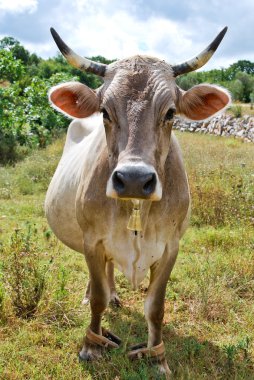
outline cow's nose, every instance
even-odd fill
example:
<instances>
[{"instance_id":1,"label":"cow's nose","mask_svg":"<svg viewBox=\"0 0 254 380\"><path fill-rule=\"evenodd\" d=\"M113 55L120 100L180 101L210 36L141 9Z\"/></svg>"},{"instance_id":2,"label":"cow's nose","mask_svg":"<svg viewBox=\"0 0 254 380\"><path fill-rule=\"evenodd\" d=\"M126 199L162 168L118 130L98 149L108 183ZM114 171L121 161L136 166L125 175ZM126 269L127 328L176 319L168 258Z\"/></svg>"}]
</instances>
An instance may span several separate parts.
<instances>
[{"instance_id":1,"label":"cow's nose","mask_svg":"<svg viewBox=\"0 0 254 380\"><path fill-rule=\"evenodd\" d=\"M126 198L138 198L145 199L152 195L155 190L156 186L156 174L145 168L133 167L121 168L121 170L117 170L114 172L112 177L113 187L119 197Z\"/></svg>"}]
</instances>

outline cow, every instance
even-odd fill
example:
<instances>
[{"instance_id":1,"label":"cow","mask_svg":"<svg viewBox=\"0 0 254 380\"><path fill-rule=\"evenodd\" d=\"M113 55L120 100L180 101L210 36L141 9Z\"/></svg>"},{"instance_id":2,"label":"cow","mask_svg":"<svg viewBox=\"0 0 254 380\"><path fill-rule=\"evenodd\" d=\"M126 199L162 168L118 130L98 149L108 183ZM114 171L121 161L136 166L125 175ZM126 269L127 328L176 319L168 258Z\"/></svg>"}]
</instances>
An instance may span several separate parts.
<instances>
[{"instance_id":1,"label":"cow","mask_svg":"<svg viewBox=\"0 0 254 380\"><path fill-rule=\"evenodd\" d=\"M162 60L149 56L137 55L105 65L82 57L69 48L52 27L51 33L59 49L70 64L77 68L100 76L104 82L100 88L93 90L79 82L62 83L52 88L49 93L49 100L57 110L74 119L69 127L62 157L47 191L45 209L49 224L56 235L64 244L76 251L84 254L89 271L90 282L86 297L90 299L91 321L86 333L83 347L79 354L80 360L98 359L106 348L118 348L122 340L101 326L102 315L110 300L117 300L113 275L113 264L125 275L135 290L150 270L150 280L144 306L145 317L148 324L148 343L130 347L129 359L147 357L169 378L170 371L165 356L165 350L162 338L162 324L164 313L164 301L167 283L178 253L179 241L187 227L190 213L190 191L180 148L171 127L176 114L191 120L205 120L224 110L230 102L230 95L224 88L209 84L199 84L185 92L176 85L176 77L202 67L214 53L227 31L226 26L207 48L194 58L181 64L171 65Z\"/></svg>"}]
</instances>

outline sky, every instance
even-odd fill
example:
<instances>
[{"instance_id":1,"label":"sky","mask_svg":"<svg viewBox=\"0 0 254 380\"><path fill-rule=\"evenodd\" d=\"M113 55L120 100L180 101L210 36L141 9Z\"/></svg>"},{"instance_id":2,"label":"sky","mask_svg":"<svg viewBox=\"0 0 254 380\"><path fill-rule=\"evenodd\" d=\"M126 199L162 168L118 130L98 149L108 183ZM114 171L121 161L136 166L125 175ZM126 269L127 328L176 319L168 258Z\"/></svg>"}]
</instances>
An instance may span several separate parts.
<instances>
[{"instance_id":1,"label":"sky","mask_svg":"<svg viewBox=\"0 0 254 380\"><path fill-rule=\"evenodd\" d=\"M137 54L151 55L163 59L172 64L177 64L185 61L195 56L207 46L225 25L229 28L220 46L212 58L205 66L206 70L225 67L243 58L254 62L254 0L195 0L191 1L183 0L60 0L0 0L0 39L6 36L11 36L17 39L31 52L35 52L41 57L46 58L55 56L58 50L48 30L52 25L69 46L79 54L88 57L101 55L109 59L118 59Z\"/></svg>"}]
</instances>

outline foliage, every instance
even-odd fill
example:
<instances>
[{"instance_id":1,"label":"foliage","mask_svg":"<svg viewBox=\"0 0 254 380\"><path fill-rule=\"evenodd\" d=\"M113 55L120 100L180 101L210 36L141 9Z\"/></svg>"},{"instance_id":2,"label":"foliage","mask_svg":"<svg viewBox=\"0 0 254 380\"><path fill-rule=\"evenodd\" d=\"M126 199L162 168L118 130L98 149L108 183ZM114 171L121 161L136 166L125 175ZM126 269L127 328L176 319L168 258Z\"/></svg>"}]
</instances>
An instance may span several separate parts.
<instances>
[{"instance_id":1,"label":"foliage","mask_svg":"<svg viewBox=\"0 0 254 380\"><path fill-rule=\"evenodd\" d=\"M194 72L181 76L177 78L177 82L182 89L187 90L194 85L201 83L212 83L216 84L221 85L229 89L232 94L234 100L245 102L250 102L250 95L254 90L254 63L246 60L241 60L231 65L226 69L222 68L220 69L215 69L208 71L198 72Z\"/></svg>"},{"instance_id":2,"label":"foliage","mask_svg":"<svg viewBox=\"0 0 254 380\"><path fill-rule=\"evenodd\" d=\"M17 159L21 150L20 147L24 147L27 151L32 148L43 148L64 130L68 124L68 120L60 114L55 112L48 104L48 100L47 93L50 87L60 82L77 79L63 73L59 73L51 76L48 80L44 80L38 77L34 77L31 81L30 85L26 87L23 91L17 82L6 88L0 88L0 94L2 101L0 111L1 115L0 144L0 161L5 162L12 161Z\"/></svg>"},{"instance_id":3,"label":"foliage","mask_svg":"<svg viewBox=\"0 0 254 380\"><path fill-rule=\"evenodd\" d=\"M35 55L37 54L30 54L28 50L27 50L21 45L19 41L12 37L8 36L0 40L0 50L5 50L11 52L13 56L16 60L21 60L24 65L32 64L33 63L38 64L40 59Z\"/></svg>"},{"instance_id":4,"label":"foliage","mask_svg":"<svg viewBox=\"0 0 254 380\"><path fill-rule=\"evenodd\" d=\"M10 80L8 81L13 82L16 80L20 79L24 73L25 68L24 67L21 60L14 58L13 54L9 51L4 50L0 50L0 79L3 80Z\"/></svg>"}]
</instances>

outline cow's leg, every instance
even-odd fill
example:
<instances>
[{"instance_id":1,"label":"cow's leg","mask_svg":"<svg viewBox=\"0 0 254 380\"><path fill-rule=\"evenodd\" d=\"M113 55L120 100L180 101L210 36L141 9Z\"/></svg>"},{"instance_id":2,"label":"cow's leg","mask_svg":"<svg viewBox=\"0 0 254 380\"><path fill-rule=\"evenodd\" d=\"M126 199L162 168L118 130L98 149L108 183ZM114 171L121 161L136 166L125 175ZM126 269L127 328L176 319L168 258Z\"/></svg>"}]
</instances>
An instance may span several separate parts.
<instances>
[{"instance_id":1,"label":"cow's leg","mask_svg":"<svg viewBox=\"0 0 254 380\"><path fill-rule=\"evenodd\" d=\"M162 323L164 315L164 302L167 283L170 274L173 268L178 252L178 241L177 241L167 246L162 258L154 264L151 268L150 282L145 302L145 315L148 325L148 340L147 347L137 347L136 351L134 346L129 354L130 358L135 358L135 356L139 357L145 355L149 356L153 362L157 363L160 372L165 373L166 377L170 378L170 371L165 358L164 349L164 345L162 339Z\"/></svg>"},{"instance_id":2,"label":"cow's leg","mask_svg":"<svg viewBox=\"0 0 254 380\"><path fill-rule=\"evenodd\" d=\"M83 297L82 303L83 305L87 305L89 303L91 290L91 285L90 280L89 278L87 285L84 298Z\"/></svg>"},{"instance_id":3,"label":"cow's leg","mask_svg":"<svg viewBox=\"0 0 254 380\"><path fill-rule=\"evenodd\" d=\"M117 306L121 306L121 301L116 291L115 283L114 278L114 264L110 261L106 263L106 271L109 285L110 291L110 302L115 305ZM84 298L82 302L82 304L86 305L89 303L91 290L90 281L90 279L89 279L86 290Z\"/></svg>"},{"instance_id":4,"label":"cow's leg","mask_svg":"<svg viewBox=\"0 0 254 380\"><path fill-rule=\"evenodd\" d=\"M115 283L114 278L114 265L110 260L108 263L107 261L106 269L108 281L109 286L110 290L110 302L115 305L117 306L121 306L121 302L119 297L116 291Z\"/></svg>"},{"instance_id":5,"label":"cow's leg","mask_svg":"<svg viewBox=\"0 0 254 380\"><path fill-rule=\"evenodd\" d=\"M91 360L100 357L102 349L106 347L117 347L120 342L119 338L105 330L102 330L101 323L102 315L108 304L110 297L110 290L105 268L106 266L106 260L103 247L101 243L97 244L95 251L85 247L85 254L90 276L90 296L91 318L91 322L84 341L84 345L79 355L81 360Z\"/></svg>"}]
</instances>

